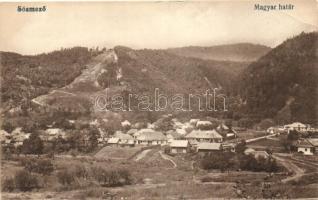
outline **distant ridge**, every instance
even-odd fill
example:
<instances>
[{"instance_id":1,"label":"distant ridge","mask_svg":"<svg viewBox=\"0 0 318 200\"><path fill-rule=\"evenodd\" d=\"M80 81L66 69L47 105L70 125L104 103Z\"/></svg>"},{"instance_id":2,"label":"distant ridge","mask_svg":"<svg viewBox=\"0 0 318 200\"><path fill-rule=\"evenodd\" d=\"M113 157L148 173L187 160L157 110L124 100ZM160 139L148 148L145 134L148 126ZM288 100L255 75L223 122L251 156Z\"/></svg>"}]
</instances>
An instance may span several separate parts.
<instances>
[{"instance_id":1,"label":"distant ridge","mask_svg":"<svg viewBox=\"0 0 318 200\"><path fill-rule=\"evenodd\" d=\"M166 50L169 52L180 56L198 58L206 60L216 60L227 61L248 62L255 61L264 55L271 50L271 48L263 45L247 43L239 43L235 44L223 45L212 46L208 47L194 46L175 48L170 48Z\"/></svg>"}]
</instances>

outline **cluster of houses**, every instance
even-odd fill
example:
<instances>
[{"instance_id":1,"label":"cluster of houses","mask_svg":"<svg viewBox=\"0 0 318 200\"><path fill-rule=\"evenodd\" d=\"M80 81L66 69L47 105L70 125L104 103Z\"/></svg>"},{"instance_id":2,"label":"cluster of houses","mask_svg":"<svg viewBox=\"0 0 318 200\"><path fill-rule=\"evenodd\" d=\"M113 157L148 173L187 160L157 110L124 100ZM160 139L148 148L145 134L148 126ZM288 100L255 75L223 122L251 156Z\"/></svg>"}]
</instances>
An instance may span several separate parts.
<instances>
[{"instance_id":1,"label":"cluster of houses","mask_svg":"<svg viewBox=\"0 0 318 200\"><path fill-rule=\"evenodd\" d=\"M9 133L4 130L0 130L0 139L1 145L6 146L12 146L17 147L22 145L24 140L28 139L29 138L31 134L29 133L24 133L26 132L22 131L22 128L18 127L19 128L15 128L11 133Z\"/></svg>"},{"instance_id":2,"label":"cluster of houses","mask_svg":"<svg viewBox=\"0 0 318 200\"><path fill-rule=\"evenodd\" d=\"M293 131L295 131L300 134L300 139L299 139L293 143L293 145L296 149L296 151L305 155L310 155L317 154L318 152L318 138L317 132L318 134L318 129L312 127L308 124L304 124L299 122L296 122L282 126L276 127L271 127L266 130L270 134L290 133ZM308 134L310 134L314 136L315 137L309 136L308 138Z\"/></svg>"},{"instance_id":3,"label":"cluster of houses","mask_svg":"<svg viewBox=\"0 0 318 200\"><path fill-rule=\"evenodd\" d=\"M290 133L291 131L304 132L317 132L318 130L317 128L314 128L309 125L310 124L304 124L299 122L296 122L282 126L279 126L271 127L267 129L267 133L272 134L286 133Z\"/></svg>"},{"instance_id":4,"label":"cluster of houses","mask_svg":"<svg viewBox=\"0 0 318 200\"><path fill-rule=\"evenodd\" d=\"M167 131L157 131L156 124L148 124L146 128L142 128L135 125L131 125L129 121L125 120L121 124L123 128L121 131L117 131L111 136L99 129L101 137L98 138L98 142L99 146L112 146L131 147L141 145L147 146L154 145L166 145L170 146L171 153L186 153L193 149L199 152L219 151L221 150L234 151L236 143L231 140L237 138L237 133L234 129L230 128L223 123L219 124L216 129L214 124L210 121L205 121L198 119L192 119L187 122L183 123L175 119L170 119L174 127ZM23 141L30 137L30 133L23 132L21 128L16 128L11 133L7 133L5 130L0 130L0 141L2 145L9 145L17 147L23 144ZM293 130L294 130L300 133L318 132L318 130L300 122L295 122L293 123L278 127L271 127L267 130L268 134L273 134L288 133ZM309 138L302 137L295 144L297 151L302 153L305 155L313 155L314 153L318 153L318 138ZM66 132L58 128L49 128L41 132L40 136L43 141L51 141L57 138L67 138ZM93 121L94 125L97 125L97 120ZM256 152L248 152L252 154Z\"/></svg>"},{"instance_id":5,"label":"cluster of houses","mask_svg":"<svg viewBox=\"0 0 318 200\"><path fill-rule=\"evenodd\" d=\"M170 146L171 153L185 153L189 152L190 148L193 147L198 151L218 151L228 147L234 148L234 146L227 146L223 144L226 139L235 138L237 133L231 129L224 124L219 125L216 129L210 128L213 124L209 121L201 121L198 119L192 119L184 124L176 120L173 120L175 129L164 132L155 130L154 127L149 127L141 129L136 129L134 128L130 129L125 133L122 131L117 131L112 137L104 139L100 138L99 140L101 144L105 143L112 146L123 146L150 145L166 145Z\"/></svg>"}]
</instances>

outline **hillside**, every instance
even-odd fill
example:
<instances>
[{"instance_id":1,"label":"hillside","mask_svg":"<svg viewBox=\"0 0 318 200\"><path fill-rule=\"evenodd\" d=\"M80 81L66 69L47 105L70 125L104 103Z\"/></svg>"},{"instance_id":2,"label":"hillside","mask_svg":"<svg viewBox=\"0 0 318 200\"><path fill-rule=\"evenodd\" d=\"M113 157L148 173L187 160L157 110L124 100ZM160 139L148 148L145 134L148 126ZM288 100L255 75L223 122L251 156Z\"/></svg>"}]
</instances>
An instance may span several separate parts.
<instances>
[{"instance_id":1,"label":"hillside","mask_svg":"<svg viewBox=\"0 0 318 200\"><path fill-rule=\"evenodd\" d=\"M175 48L168 49L167 51L174 54L182 56L189 57L198 58L206 60L216 60L227 61L246 62L250 62L256 60L267 53L271 48L261 45L257 45L248 43L239 43L237 44L223 45L207 47L191 46L187 47Z\"/></svg>"},{"instance_id":2,"label":"hillside","mask_svg":"<svg viewBox=\"0 0 318 200\"><path fill-rule=\"evenodd\" d=\"M7 52L0 52L1 62L1 93L2 109L9 109L18 106L28 104L31 99L48 92L53 89L59 88L68 84L81 74L81 70L85 68L85 64L90 60L93 55L87 48L79 47L75 47L70 49L64 49L46 54L42 54L34 56L24 56L19 54Z\"/></svg>"},{"instance_id":3,"label":"hillside","mask_svg":"<svg viewBox=\"0 0 318 200\"><path fill-rule=\"evenodd\" d=\"M317 47L317 32L312 33L303 33L293 38L287 40L272 50L266 55L250 65L244 72L242 76L242 80L241 93L246 102L246 112L250 114L256 115L261 118L267 117L276 119L278 123L284 123L294 121L300 121L304 123L317 123L317 89L318 84Z\"/></svg>"},{"instance_id":4,"label":"hillside","mask_svg":"<svg viewBox=\"0 0 318 200\"><path fill-rule=\"evenodd\" d=\"M127 94L133 94L138 96L147 95L151 98L150 100L153 104L156 87L160 94L164 94L169 98L176 94L184 95L185 99L190 94L203 96L207 89L216 88L221 88L220 93L230 95L234 90L238 74L226 68L233 67L237 68L246 67L247 63L224 61L208 61L195 58L186 58L169 53L164 50L135 50L130 48L118 46L113 49L103 51L92 57L86 62L85 67L80 73L66 84L61 84L60 87L51 87L45 94L41 94L31 100L32 102L43 107L49 108L59 112L61 111L88 115L88 112L94 115L103 115L103 113L93 109L94 100L99 96L105 96L107 91L107 97L110 98L116 95L124 97L124 103L127 108ZM131 99L130 106L135 112L120 113L128 116L125 117L135 117L138 112L137 106L141 99L137 97ZM191 104L193 109L198 110L198 101L194 100ZM175 111L168 107L166 111L171 112ZM184 106L189 105L186 100Z\"/></svg>"}]
</instances>

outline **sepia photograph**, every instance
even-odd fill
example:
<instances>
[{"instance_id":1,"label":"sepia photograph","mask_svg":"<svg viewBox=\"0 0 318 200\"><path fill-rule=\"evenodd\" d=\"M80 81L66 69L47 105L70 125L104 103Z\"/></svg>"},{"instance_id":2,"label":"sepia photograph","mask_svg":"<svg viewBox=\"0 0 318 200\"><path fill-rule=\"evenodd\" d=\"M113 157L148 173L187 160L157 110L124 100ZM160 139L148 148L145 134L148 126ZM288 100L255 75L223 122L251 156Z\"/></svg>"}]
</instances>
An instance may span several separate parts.
<instances>
[{"instance_id":1,"label":"sepia photograph","mask_svg":"<svg viewBox=\"0 0 318 200\"><path fill-rule=\"evenodd\" d=\"M33 1L0 1L0 140L1 144L0 163L0 200L203 200L226 199L318 199L318 0L247 0L159 1L149 0L133 1Z\"/></svg>"}]
</instances>

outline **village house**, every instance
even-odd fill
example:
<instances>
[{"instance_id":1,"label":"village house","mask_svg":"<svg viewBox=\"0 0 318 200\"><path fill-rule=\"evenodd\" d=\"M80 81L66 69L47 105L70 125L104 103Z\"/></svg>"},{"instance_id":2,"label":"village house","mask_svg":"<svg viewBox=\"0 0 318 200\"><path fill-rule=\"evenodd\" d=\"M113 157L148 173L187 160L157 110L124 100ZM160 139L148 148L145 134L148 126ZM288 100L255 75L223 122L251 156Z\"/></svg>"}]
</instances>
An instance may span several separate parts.
<instances>
[{"instance_id":1,"label":"village house","mask_svg":"<svg viewBox=\"0 0 318 200\"><path fill-rule=\"evenodd\" d=\"M197 148L197 152L211 152L218 151L222 150L222 144L220 143L214 143L205 142L201 143L198 143Z\"/></svg>"},{"instance_id":2,"label":"village house","mask_svg":"<svg viewBox=\"0 0 318 200\"><path fill-rule=\"evenodd\" d=\"M154 130L149 128L143 128L145 129L141 129L137 131L134 133L132 134L134 135L132 135L135 140L136 140L139 135L143 133L152 132L154 132Z\"/></svg>"},{"instance_id":3,"label":"village house","mask_svg":"<svg viewBox=\"0 0 318 200\"><path fill-rule=\"evenodd\" d=\"M234 143L222 143L222 150L224 151L231 152L235 152L235 150L236 144Z\"/></svg>"},{"instance_id":4,"label":"village house","mask_svg":"<svg viewBox=\"0 0 318 200\"><path fill-rule=\"evenodd\" d=\"M214 143L220 143L223 141L223 137L215 130L193 130L192 132L185 136L185 138L189 141L191 145L195 145L199 143L205 142Z\"/></svg>"},{"instance_id":5,"label":"village house","mask_svg":"<svg viewBox=\"0 0 318 200\"><path fill-rule=\"evenodd\" d=\"M62 129L56 128L48 128L50 129L46 129L45 132L47 136L49 141L54 139L55 138L62 137L64 139L66 138L66 134Z\"/></svg>"},{"instance_id":6,"label":"village house","mask_svg":"<svg viewBox=\"0 0 318 200\"><path fill-rule=\"evenodd\" d=\"M19 128L16 128L12 131L10 135L11 139L11 142L9 143L13 143L15 147L23 145L23 141L29 138L31 134L29 133L27 133L23 132L23 131L21 127L17 127Z\"/></svg>"},{"instance_id":7,"label":"village house","mask_svg":"<svg viewBox=\"0 0 318 200\"><path fill-rule=\"evenodd\" d=\"M119 138L117 138L111 137L113 138L109 138L107 142L108 145L111 146L118 146L119 142Z\"/></svg>"},{"instance_id":8,"label":"village house","mask_svg":"<svg viewBox=\"0 0 318 200\"><path fill-rule=\"evenodd\" d=\"M315 146L309 141L311 140L305 139L300 139L302 140L298 140L295 146L296 146L297 150L297 152L301 153L305 155L313 155L315 150Z\"/></svg>"},{"instance_id":9,"label":"village house","mask_svg":"<svg viewBox=\"0 0 318 200\"><path fill-rule=\"evenodd\" d=\"M233 139L237 137L236 131L234 130L233 130L224 124L223 123L219 125L216 129L218 132L219 133L223 136L223 138L229 139Z\"/></svg>"},{"instance_id":10,"label":"village house","mask_svg":"<svg viewBox=\"0 0 318 200\"><path fill-rule=\"evenodd\" d=\"M136 144L147 145L163 145L167 144L167 140L166 136L161 133L162 132L152 131L148 131L150 132L142 131L144 132L139 132L139 134L136 138Z\"/></svg>"},{"instance_id":11,"label":"village house","mask_svg":"<svg viewBox=\"0 0 318 200\"><path fill-rule=\"evenodd\" d=\"M189 123L193 126L196 126L197 122L201 120L199 119L190 119Z\"/></svg>"},{"instance_id":12,"label":"village house","mask_svg":"<svg viewBox=\"0 0 318 200\"><path fill-rule=\"evenodd\" d=\"M171 120L173 123L173 128L176 129L180 129L185 125L181 122L177 120L179 119L174 118Z\"/></svg>"},{"instance_id":13,"label":"village house","mask_svg":"<svg viewBox=\"0 0 318 200\"><path fill-rule=\"evenodd\" d=\"M277 134L278 135L282 133L286 132L283 127L270 127L265 131L269 134Z\"/></svg>"},{"instance_id":14,"label":"village house","mask_svg":"<svg viewBox=\"0 0 318 200\"><path fill-rule=\"evenodd\" d=\"M307 139L309 142L310 143L313 145L314 149L314 153L316 153L317 155L318 151L318 138L309 138Z\"/></svg>"},{"instance_id":15,"label":"village house","mask_svg":"<svg viewBox=\"0 0 318 200\"><path fill-rule=\"evenodd\" d=\"M190 145L188 141L186 140L174 140L170 143L171 153L175 154L180 153L185 153L189 152L190 148Z\"/></svg>"},{"instance_id":16,"label":"village house","mask_svg":"<svg viewBox=\"0 0 318 200\"><path fill-rule=\"evenodd\" d=\"M4 130L0 130L0 141L1 143L5 143L6 140L10 138L10 134L8 133Z\"/></svg>"},{"instance_id":17,"label":"village house","mask_svg":"<svg viewBox=\"0 0 318 200\"><path fill-rule=\"evenodd\" d=\"M293 130L297 131L302 132L306 131L310 129L310 126L299 122L293 122L295 123L285 125L284 128L288 133Z\"/></svg>"},{"instance_id":18,"label":"village house","mask_svg":"<svg viewBox=\"0 0 318 200\"><path fill-rule=\"evenodd\" d=\"M119 144L121 146L134 146L135 142L134 139L131 135L122 133L123 132L116 132L114 137L119 139L118 145Z\"/></svg>"},{"instance_id":19,"label":"village house","mask_svg":"<svg viewBox=\"0 0 318 200\"><path fill-rule=\"evenodd\" d=\"M121 126L124 128L130 128L131 127L131 123L127 120L126 120L122 122L121 121Z\"/></svg>"}]
</instances>

